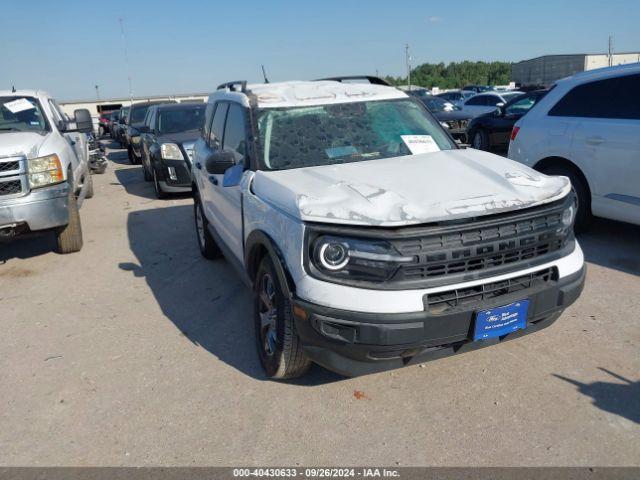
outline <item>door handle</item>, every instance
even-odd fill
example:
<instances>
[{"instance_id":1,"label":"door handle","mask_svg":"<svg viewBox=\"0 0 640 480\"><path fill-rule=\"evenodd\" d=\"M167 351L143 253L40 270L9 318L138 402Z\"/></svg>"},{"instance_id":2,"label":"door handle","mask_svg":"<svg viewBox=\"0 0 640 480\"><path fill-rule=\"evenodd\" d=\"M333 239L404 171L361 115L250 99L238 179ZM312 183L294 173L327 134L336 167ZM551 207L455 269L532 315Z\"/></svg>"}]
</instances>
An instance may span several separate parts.
<instances>
[{"instance_id":1,"label":"door handle","mask_svg":"<svg viewBox=\"0 0 640 480\"><path fill-rule=\"evenodd\" d=\"M208 177L210 182L214 185L218 185L218 179L214 176L212 175Z\"/></svg>"},{"instance_id":2,"label":"door handle","mask_svg":"<svg viewBox=\"0 0 640 480\"><path fill-rule=\"evenodd\" d=\"M195 166L196 166L197 169L201 170L202 168L202 164L200 162L196 162Z\"/></svg>"},{"instance_id":3,"label":"door handle","mask_svg":"<svg viewBox=\"0 0 640 480\"><path fill-rule=\"evenodd\" d=\"M586 143L590 145L598 145L603 143L604 142L604 138L599 136L592 136L586 138Z\"/></svg>"}]
</instances>

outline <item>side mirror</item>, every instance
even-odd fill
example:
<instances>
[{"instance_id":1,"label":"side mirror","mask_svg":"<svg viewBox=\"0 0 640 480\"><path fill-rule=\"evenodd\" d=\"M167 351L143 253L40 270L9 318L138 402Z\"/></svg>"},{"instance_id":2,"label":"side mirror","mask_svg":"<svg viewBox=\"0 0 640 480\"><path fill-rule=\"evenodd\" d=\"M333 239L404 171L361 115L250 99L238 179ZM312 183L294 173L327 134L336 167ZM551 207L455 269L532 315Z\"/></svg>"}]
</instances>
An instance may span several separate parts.
<instances>
[{"instance_id":1,"label":"side mirror","mask_svg":"<svg viewBox=\"0 0 640 480\"><path fill-rule=\"evenodd\" d=\"M233 153L228 151L223 151L217 150L208 157L205 162L205 166L208 173L213 175L218 174L224 174L226 170L227 170L235 165L235 159Z\"/></svg>"},{"instance_id":2,"label":"side mirror","mask_svg":"<svg viewBox=\"0 0 640 480\"><path fill-rule=\"evenodd\" d=\"M495 116L502 116L504 115L504 111L502 107L503 106L497 106L496 110L494 112Z\"/></svg>"},{"instance_id":3,"label":"side mirror","mask_svg":"<svg viewBox=\"0 0 640 480\"><path fill-rule=\"evenodd\" d=\"M93 132L93 123L91 115L88 109L76 109L74 112L74 120L75 126L65 131L76 131L82 133L89 133Z\"/></svg>"}]
</instances>

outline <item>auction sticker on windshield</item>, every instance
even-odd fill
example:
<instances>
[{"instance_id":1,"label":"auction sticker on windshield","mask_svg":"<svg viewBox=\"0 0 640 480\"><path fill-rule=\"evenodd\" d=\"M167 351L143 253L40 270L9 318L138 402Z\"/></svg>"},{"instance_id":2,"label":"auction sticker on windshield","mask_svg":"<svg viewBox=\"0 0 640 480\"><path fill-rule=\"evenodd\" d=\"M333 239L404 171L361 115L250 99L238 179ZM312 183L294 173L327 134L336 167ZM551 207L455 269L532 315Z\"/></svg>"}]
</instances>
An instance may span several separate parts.
<instances>
[{"instance_id":1,"label":"auction sticker on windshield","mask_svg":"<svg viewBox=\"0 0 640 480\"><path fill-rule=\"evenodd\" d=\"M408 147L412 154L430 153L440 151L439 147L431 135L401 135L401 137L406 146Z\"/></svg>"},{"instance_id":2,"label":"auction sticker on windshield","mask_svg":"<svg viewBox=\"0 0 640 480\"><path fill-rule=\"evenodd\" d=\"M25 98L20 98L3 104L11 113L16 113L27 110L35 109L35 106Z\"/></svg>"}]
</instances>

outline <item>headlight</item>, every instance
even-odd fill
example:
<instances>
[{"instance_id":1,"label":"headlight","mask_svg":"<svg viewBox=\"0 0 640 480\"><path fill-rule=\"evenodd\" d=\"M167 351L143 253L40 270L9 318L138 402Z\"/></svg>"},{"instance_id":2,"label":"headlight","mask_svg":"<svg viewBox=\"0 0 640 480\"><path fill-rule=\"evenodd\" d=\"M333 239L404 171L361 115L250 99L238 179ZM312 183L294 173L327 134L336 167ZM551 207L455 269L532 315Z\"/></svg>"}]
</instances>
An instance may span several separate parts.
<instances>
[{"instance_id":1,"label":"headlight","mask_svg":"<svg viewBox=\"0 0 640 480\"><path fill-rule=\"evenodd\" d=\"M449 129L449 127L448 123L444 122L440 122L441 126L442 126L446 129Z\"/></svg>"},{"instance_id":2,"label":"headlight","mask_svg":"<svg viewBox=\"0 0 640 480\"><path fill-rule=\"evenodd\" d=\"M161 157L166 160L184 160L182 153L178 145L171 143L165 143L161 145Z\"/></svg>"},{"instance_id":3,"label":"headlight","mask_svg":"<svg viewBox=\"0 0 640 480\"><path fill-rule=\"evenodd\" d=\"M574 204L573 204L564 210L562 216L561 220L564 228L566 229L571 227L572 226L575 219L576 213L576 208Z\"/></svg>"},{"instance_id":4,"label":"headlight","mask_svg":"<svg viewBox=\"0 0 640 480\"><path fill-rule=\"evenodd\" d=\"M64 181L64 174L61 163L58 156L55 154L31 159L28 160L29 183L31 188L37 188L53 184L59 183Z\"/></svg>"},{"instance_id":5,"label":"headlight","mask_svg":"<svg viewBox=\"0 0 640 480\"><path fill-rule=\"evenodd\" d=\"M139 144L141 140L141 137L139 136L135 136L131 138L132 143L135 144Z\"/></svg>"},{"instance_id":6,"label":"headlight","mask_svg":"<svg viewBox=\"0 0 640 480\"><path fill-rule=\"evenodd\" d=\"M410 263L414 261L414 256L401 256L389 242L373 240L346 238L331 236L321 236L314 241L310 252L313 265L320 273L333 277L354 280L361 280L382 282L392 277L401 263Z\"/></svg>"}]
</instances>

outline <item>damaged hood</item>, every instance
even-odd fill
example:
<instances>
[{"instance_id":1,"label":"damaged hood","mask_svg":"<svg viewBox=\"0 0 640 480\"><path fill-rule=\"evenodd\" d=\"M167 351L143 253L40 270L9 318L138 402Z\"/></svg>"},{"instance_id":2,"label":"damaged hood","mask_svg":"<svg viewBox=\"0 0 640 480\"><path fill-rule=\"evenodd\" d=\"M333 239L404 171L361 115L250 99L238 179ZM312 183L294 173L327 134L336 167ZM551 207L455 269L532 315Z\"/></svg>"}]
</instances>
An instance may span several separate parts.
<instances>
[{"instance_id":1,"label":"damaged hood","mask_svg":"<svg viewBox=\"0 0 640 480\"><path fill-rule=\"evenodd\" d=\"M354 225L401 226L485 215L538 205L560 199L569 193L571 187L568 178L546 176L523 165L493 154L471 149L461 149L353 163L274 171L258 171L253 178L253 191L266 202L303 221Z\"/></svg>"},{"instance_id":2,"label":"damaged hood","mask_svg":"<svg viewBox=\"0 0 640 480\"><path fill-rule=\"evenodd\" d=\"M28 158L33 158L37 157L40 150L43 145L47 140L48 136L48 132L0 132L0 157L15 156L24 155Z\"/></svg>"}]
</instances>

